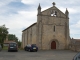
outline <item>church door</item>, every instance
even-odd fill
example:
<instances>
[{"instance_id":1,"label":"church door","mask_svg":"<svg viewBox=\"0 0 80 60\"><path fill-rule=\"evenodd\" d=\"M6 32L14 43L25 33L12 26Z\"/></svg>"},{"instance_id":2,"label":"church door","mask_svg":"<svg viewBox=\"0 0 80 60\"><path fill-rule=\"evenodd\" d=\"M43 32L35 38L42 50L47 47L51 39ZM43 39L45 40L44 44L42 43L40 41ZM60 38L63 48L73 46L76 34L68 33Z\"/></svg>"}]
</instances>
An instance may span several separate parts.
<instances>
[{"instance_id":1,"label":"church door","mask_svg":"<svg viewBox=\"0 0 80 60\"><path fill-rule=\"evenodd\" d=\"M57 42L53 41L51 43L51 49L56 49L56 43Z\"/></svg>"}]
</instances>

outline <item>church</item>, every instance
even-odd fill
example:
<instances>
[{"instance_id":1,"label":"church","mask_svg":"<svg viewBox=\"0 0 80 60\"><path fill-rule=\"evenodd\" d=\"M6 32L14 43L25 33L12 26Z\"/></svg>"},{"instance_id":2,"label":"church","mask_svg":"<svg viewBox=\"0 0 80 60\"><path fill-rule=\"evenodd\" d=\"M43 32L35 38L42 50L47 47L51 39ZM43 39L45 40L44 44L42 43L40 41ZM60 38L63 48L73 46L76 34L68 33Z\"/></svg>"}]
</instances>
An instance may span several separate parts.
<instances>
[{"instance_id":1,"label":"church","mask_svg":"<svg viewBox=\"0 0 80 60\"><path fill-rule=\"evenodd\" d=\"M37 45L39 49L45 50L56 49L69 49L70 39L69 24L69 13L66 7L65 12L66 13L64 13L57 8L55 2L53 2L52 5L53 6L43 11L41 11L41 8L40 3L37 10L38 11L37 16L37 22L28 27L22 31L22 48L23 48L28 44L36 44Z\"/></svg>"}]
</instances>

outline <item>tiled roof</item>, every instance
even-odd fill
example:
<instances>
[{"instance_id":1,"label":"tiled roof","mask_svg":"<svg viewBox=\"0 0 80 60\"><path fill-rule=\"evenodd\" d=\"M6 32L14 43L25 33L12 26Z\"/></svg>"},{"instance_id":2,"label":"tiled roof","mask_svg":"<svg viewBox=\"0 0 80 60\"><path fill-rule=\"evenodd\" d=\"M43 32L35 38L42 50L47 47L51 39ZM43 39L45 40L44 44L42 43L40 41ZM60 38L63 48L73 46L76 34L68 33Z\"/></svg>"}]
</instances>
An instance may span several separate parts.
<instances>
[{"instance_id":1,"label":"tiled roof","mask_svg":"<svg viewBox=\"0 0 80 60\"><path fill-rule=\"evenodd\" d=\"M80 39L71 39L71 44L78 45L80 45Z\"/></svg>"},{"instance_id":2,"label":"tiled roof","mask_svg":"<svg viewBox=\"0 0 80 60\"><path fill-rule=\"evenodd\" d=\"M4 43L9 43L14 42L16 41L6 41L5 39Z\"/></svg>"}]
</instances>

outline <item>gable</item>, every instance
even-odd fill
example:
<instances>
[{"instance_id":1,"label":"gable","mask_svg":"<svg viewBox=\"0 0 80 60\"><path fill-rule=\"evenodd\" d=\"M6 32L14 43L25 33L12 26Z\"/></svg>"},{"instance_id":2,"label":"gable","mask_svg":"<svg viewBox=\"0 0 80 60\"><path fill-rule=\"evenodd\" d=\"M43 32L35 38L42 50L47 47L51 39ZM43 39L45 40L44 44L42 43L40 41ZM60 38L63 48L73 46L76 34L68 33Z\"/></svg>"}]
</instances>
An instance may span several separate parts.
<instances>
[{"instance_id":1,"label":"gable","mask_svg":"<svg viewBox=\"0 0 80 60\"><path fill-rule=\"evenodd\" d=\"M62 17L66 18L66 15L56 7L54 6L41 12L42 15L51 16L52 13L54 15L55 13L57 17Z\"/></svg>"}]
</instances>

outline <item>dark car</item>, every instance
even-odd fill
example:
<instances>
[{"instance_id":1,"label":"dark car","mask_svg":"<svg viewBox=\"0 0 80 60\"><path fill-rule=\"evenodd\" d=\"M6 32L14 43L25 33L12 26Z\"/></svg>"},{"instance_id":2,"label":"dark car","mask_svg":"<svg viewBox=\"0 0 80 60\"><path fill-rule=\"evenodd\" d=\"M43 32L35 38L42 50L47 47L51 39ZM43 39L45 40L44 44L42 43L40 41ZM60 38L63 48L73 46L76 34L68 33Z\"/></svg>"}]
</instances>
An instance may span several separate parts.
<instances>
[{"instance_id":1,"label":"dark car","mask_svg":"<svg viewBox=\"0 0 80 60\"><path fill-rule=\"evenodd\" d=\"M2 49L2 47L0 43L0 52Z\"/></svg>"},{"instance_id":2,"label":"dark car","mask_svg":"<svg viewBox=\"0 0 80 60\"><path fill-rule=\"evenodd\" d=\"M11 42L13 43L9 43L8 49L8 53L10 51L18 51L18 46L16 42Z\"/></svg>"},{"instance_id":3,"label":"dark car","mask_svg":"<svg viewBox=\"0 0 80 60\"><path fill-rule=\"evenodd\" d=\"M30 51L29 52L33 51L37 52L38 50L38 46L37 48L36 44L30 44L24 47L25 52L26 51Z\"/></svg>"},{"instance_id":4,"label":"dark car","mask_svg":"<svg viewBox=\"0 0 80 60\"><path fill-rule=\"evenodd\" d=\"M76 54L73 58L73 60L80 60L80 52Z\"/></svg>"}]
</instances>

